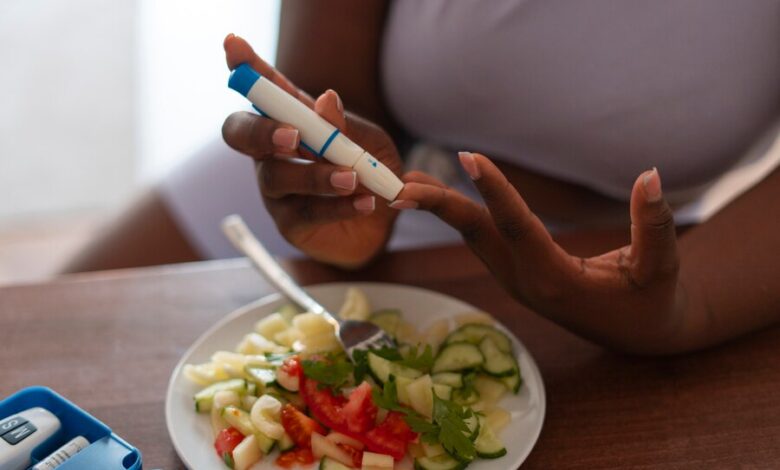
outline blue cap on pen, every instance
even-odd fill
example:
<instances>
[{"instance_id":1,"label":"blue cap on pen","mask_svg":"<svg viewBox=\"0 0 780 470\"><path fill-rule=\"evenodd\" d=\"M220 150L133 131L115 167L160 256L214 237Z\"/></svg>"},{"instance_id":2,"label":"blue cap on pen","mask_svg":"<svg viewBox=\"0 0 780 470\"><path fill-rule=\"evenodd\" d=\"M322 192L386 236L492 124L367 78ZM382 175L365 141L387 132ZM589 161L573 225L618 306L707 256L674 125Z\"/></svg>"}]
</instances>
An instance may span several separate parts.
<instances>
[{"instance_id":1,"label":"blue cap on pen","mask_svg":"<svg viewBox=\"0 0 780 470\"><path fill-rule=\"evenodd\" d=\"M229 78L228 87L240 93L246 97L249 91L255 83L261 76L245 62L234 69Z\"/></svg>"}]
</instances>

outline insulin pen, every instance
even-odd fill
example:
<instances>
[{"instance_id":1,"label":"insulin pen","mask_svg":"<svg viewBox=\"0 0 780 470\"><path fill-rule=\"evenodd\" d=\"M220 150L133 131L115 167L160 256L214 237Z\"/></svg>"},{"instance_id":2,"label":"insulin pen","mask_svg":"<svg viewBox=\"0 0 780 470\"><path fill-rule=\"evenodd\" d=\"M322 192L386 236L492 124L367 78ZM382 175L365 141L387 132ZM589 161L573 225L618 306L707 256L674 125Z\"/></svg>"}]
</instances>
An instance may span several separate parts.
<instances>
[{"instance_id":1,"label":"insulin pen","mask_svg":"<svg viewBox=\"0 0 780 470\"><path fill-rule=\"evenodd\" d=\"M357 174L359 182L371 191L389 201L393 201L403 187L403 182L389 169L366 151L346 137L336 128L307 106L255 71L247 63L240 65L231 73L228 86L246 97L261 114L278 121L292 125L300 131L302 144L317 155L326 159L335 164L352 168Z\"/></svg>"},{"instance_id":2,"label":"insulin pen","mask_svg":"<svg viewBox=\"0 0 780 470\"><path fill-rule=\"evenodd\" d=\"M50 455L31 468L30 470L54 470L68 460L74 455L88 446L89 446L89 442L82 436L77 436Z\"/></svg>"}]
</instances>

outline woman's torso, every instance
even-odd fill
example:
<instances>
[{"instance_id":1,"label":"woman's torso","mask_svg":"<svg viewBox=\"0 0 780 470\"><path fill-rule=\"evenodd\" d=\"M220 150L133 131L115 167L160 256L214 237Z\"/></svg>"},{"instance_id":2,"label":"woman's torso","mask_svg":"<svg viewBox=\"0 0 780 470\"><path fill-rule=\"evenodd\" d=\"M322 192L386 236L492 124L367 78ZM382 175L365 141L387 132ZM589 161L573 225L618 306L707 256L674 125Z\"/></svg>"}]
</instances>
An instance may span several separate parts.
<instances>
[{"instance_id":1,"label":"woman's torso","mask_svg":"<svg viewBox=\"0 0 780 470\"><path fill-rule=\"evenodd\" d=\"M455 149L474 150L559 180L575 183L610 196L627 199L636 176L653 165L659 168L667 191L684 191L707 182L729 168L778 115L780 104L780 0L658 0L394 0L389 13L382 57L383 87L389 105L398 121L415 136Z\"/></svg>"}]
</instances>

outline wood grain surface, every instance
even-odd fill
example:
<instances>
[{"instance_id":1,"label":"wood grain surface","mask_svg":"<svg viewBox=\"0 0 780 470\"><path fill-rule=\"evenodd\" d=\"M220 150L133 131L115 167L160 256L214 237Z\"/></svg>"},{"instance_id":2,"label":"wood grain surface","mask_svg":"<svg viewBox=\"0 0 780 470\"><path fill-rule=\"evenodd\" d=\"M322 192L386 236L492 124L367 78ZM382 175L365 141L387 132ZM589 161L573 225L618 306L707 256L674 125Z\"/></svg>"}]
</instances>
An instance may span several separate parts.
<instances>
[{"instance_id":1,"label":"wood grain surface","mask_svg":"<svg viewBox=\"0 0 780 470\"><path fill-rule=\"evenodd\" d=\"M523 341L539 364L547 392L547 415L540 439L523 469L583 468L780 468L780 327L762 331L710 350L674 358L636 358L613 353L579 338L525 309L503 292L476 258L461 246L387 254L362 272L346 273L301 259L285 264L299 281L306 284L337 281L378 281L415 285L455 296L494 314ZM0 288L0 398L29 385L44 385L53 388L109 425L118 434L142 450L145 469L183 469L168 437L164 416L164 396L171 371L188 346L213 323L231 311L272 291L243 259L68 276L51 283ZM561 244L580 254L597 253L625 242L623 233L591 233L562 237Z\"/></svg>"}]
</instances>

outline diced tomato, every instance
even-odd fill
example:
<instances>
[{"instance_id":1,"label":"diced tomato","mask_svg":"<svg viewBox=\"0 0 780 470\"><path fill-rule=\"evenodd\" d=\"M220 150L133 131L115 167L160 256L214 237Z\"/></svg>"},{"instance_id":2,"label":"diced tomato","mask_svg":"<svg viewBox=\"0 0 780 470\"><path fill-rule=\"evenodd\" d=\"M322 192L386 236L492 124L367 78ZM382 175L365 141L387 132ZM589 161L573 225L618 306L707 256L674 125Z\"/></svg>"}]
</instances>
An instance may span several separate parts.
<instances>
[{"instance_id":1,"label":"diced tomato","mask_svg":"<svg viewBox=\"0 0 780 470\"><path fill-rule=\"evenodd\" d=\"M349 445L339 443L338 446L339 447L349 454L352 459L353 467L358 468L362 468L362 462L363 454L362 450L357 449Z\"/></svg>"},{"instance_id":2,"label":"diced tomato","mask_svg":"<svg viewBox=\"0 0 780 470\"><path fill-rule=\"evenodd\" d=\"M302 375L302 368L300 362L299 356L292 356L287 358L279 368L286 373L291 376L298 376Z\"/></svg>"},{"instance_id":3,"label":"diced tomato","mask_svg":"<svg viewBox=\"0 0 780 470\"><path fill-rule=\"evenodd\" d=\"M290 468L297 465L308 465L314 462L314 457L310 448L300 448L281 453L275 461L276 465L286 468Z\"/></svg>"},{"instance_id":4,"label":"diced tomato","mask_svg":"<svg viewBox=\"0 0 780 470\"><path fill-rule=\"evenodd\" d=\"M326 388L320 389L318 382L302 376L300 392L306 403L312 416L328 427L341 432L346 431L345 418L342 412L343 398L334 396L331 390Z\"/></svg>"},{"instance_id":5,"label":"diced tomato","mask_svg":"<svg viewBox=\"0 0 780 470\"><path fill-rule=\"evenodd\" d=\"M378 409L373 402L371 394L372 388L369 383L364 381L350 393L347 403L343 406L343 415L348 431L355 433L363 433L373 427L376 417Z\"/></svg>"},{"instance_id":6,"label":"diced tomato","mask_svg":"<svg viewBox=\"0 0 780 470\"><path fill-rule=\"evenodd\" d=\"M282 409L281 414L281 423L287 433L296 445L307 448L311 446L311 436L314 431L320 434L325 434L325 431L320 424L310 418L293 406L289 404L285 404Z\"/></svg>"},{"instance_id":7,"label":"diced tomato","mask_svg":"<svg viewBox=\"0 0 780 470\"><path fill-rule=\"evenodd\" d=\"M223 459L230 468L233 468L233 458L232 453L235 448L244 438L243 434L233 427L229 427L220 431L215 439L214 446L219 457Z\"/></svg>"},{"instance_id":8,"label":"diced tomato","mask_svg":"<svg viewBox=\"0 0 780 470\"><path fill-rule=\"evenodd\" d=\"M363 440L367 448L372 452L391 455L394 459L399 460L403 458L406 453L408 442L393 435L386 430L379 427L376 427L365 434Z\"/></svg>"},{"instance_id":9,"label":"diced tomato","mask_svg":"<svg viewBox=\"0 0 780 470\"><path fill-rule=\"evenodd\" d=\"M382 423L367 432L362 440L368 449L373 452L387 454L392 456L397 460L402 459L406 453L409 442L413 441L418 436L409 427L403 418L402 414L398 412L390 412Z\"/></svg>"},{"instance_id":10,"label":"diced tomato","mask_svg":"<svg viewBox=\"0 0 780 470\"><path fill-rule=\"evenodd\" d=\"M404 419L402 413L395 411L391 411L379 426L380 427L387 430L390 434L411 442L417 438L417 433L413 432Z\"/></svg>"}]
</instances>

